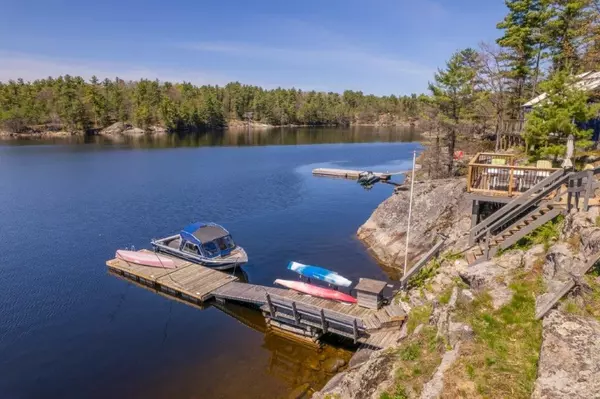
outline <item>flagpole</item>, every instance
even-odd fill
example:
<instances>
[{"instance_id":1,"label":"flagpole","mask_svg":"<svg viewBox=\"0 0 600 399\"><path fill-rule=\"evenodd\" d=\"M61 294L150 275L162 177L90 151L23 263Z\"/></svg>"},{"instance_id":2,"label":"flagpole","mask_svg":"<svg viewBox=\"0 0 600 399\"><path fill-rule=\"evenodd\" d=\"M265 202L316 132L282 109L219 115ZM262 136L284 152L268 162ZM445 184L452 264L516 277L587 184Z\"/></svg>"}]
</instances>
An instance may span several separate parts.
<instances>
[{"instance_id":1,"label":"flagpole","mask_svg":"<svg viewBox=\"0 0 600 399\"><path fill-rule=\"evenodd\" d=\"M403 276L405 276L407 271L408 257L408 252L410 236L410 229L412 212L413 192L415 177L416 155L416 151L413 151L413 156L412 175L411 179L410 198L409 202L408 223L406 236L405 257Z\"/></svg>"}]
</instances>

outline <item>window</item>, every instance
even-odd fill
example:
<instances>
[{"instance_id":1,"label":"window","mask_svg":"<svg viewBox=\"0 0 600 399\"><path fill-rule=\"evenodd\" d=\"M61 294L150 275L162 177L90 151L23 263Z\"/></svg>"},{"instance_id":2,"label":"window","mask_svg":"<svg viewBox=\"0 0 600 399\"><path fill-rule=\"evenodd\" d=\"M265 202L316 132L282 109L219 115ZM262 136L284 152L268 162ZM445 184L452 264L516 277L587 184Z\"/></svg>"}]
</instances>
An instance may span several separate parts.
<instances>
[{"instance_id":1,"label":"window","mask_svg":"<svg viewBox=\"0 0 600 399\"><path fill-rule=\"evenodd\" d=\"M198 247L194 244L187 242L185 242L183 250L186 252L192 253L194 254L198 254Z\"/></svg>"}]
</instances>

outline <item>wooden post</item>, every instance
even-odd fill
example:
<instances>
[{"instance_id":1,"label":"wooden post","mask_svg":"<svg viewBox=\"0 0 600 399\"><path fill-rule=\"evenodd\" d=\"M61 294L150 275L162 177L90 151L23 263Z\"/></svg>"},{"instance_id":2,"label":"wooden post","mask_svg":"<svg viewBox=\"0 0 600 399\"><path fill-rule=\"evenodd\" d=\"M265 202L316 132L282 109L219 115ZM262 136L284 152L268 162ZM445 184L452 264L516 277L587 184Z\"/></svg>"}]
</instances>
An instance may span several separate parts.
<instances>
[{"instance_id":1,"label":"wooden post","mask_svg":"<svg viewBox=\"0 0 600 399\"><path fill-rule=\"evenodd\" d=\"M475 244L474 239L474 235L475 231L473 229L478 223L479 220L480 204L478 200L473 200L472 208L471 225L471 230L469 238L469 245L472 245L471 246Z\"/></svg>"},{"instance_id":2,"label":"wooden post","mask_svg":"<svg viewBox=\"0 0 600 399\"><path fill-rule=\"evenodd\" d=\"M574 184L574 180L570 179L569 178L567 185L567 192L568 190L567 199L567 209L569 212L572 208L572 195L571 188L572 188Z\"/></svg>"},{"instance_id":3,"label":"wooden post","mask_svg":"<svg viewBox=\"0 0 600 399\"><path fill-rule=\"evenodd\" d=\"M587 185L585 193L584 202L584 210L586 213L589 209L589 200L592 195L593 187L593 172L592 170L588 170L587 175L587 182L586 180Z\"/></svg>"},{"instance_id":4,"label":"wooden post","mask_svg":"<svg viewBox=\"0 0 600 399\"><path fill-rule=\"evenodd\" d=\"M296 307L296 303L294 302L292 302L292 305L293 315L296 322L298 325L300 322L300 316L298 312Z\"/></svg>"},{"instance_id":5,"label":"wooden post","mask_svg":"<svg viewBox=\"0 0 600 399\"><path fill-rule=\"evenodd\" d=\"M486 260L489 260L489 249L491 236L491 232L488 230L486 234L485 240L484 251L484 255Z\"/></svg>"},{"instance_id":6,"label":"wooden post","mask_svg":"<svg viewBox=\"0 0 600 399\"><path fill-rule=\"evenodd\" d=\"M327 333L327 323L325 317L323 308L322 310L321 308L320 312L322 327L323 333Z\"/></svg>"},{"instance_id":7,"label":"wooden post","mask_svg":"<svg viewBox=\"0 0 600 399\"><path fill-rule=\"evenodd\" d=\"M472 182L471 184L472 178L472 171L473 167L470 165L468 166L467 183L467 192L471 192L472 186Z\"/></svg>"},{"instance_id":8,"label":"wooden post","mask_svg":"<svg viewBox=\"0 0 600 399\"><path fill-rule=\"evenodd\" d=\"M267 293L266 296L267 302L269 309L270 315L271 317L275 317L275 310L271 300L270 294Z\"/></svg>"},{"instance_id":9,"label":"wooden post","mask_svg":"<svg viewBox=\"0 0 600 399\"><path fill-rule=\"evenodd\" d=\"M580 179L577 179L577 192L575 193L576 203L576 207L577 211L579 211L579 207L580 195L580 189L582 186L582 178L578 178Z\"/></svg>"},{"instance_id":10,"label":"wooden post","mask_svg":"<svg viewBox=\"0 0 600 399\"><path fill-rule=\"evenodd\" d=\"M356 319L353 319L353 329L354 343L356 344L358 341L358 328Z\"/></svg>"}]
</instances>

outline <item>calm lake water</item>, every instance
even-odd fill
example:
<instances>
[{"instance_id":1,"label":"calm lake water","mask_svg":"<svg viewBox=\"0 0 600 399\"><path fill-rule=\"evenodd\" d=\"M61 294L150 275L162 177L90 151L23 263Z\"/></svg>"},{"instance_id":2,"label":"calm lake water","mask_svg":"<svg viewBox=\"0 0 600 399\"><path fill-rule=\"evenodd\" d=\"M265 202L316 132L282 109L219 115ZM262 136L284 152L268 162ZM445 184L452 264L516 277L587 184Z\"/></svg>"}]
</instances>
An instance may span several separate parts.
<instances>
[{"instance_id":1,"label":"calm lake water","mask_svg":"<svg viewBox=\"0 0 600 399\"><path fill-rule=\"evenodd\" d=\"M417 135L413 131L386 129L296 129L256 133L205 135L188 138L115 142L106 140L56 141L51 145L36 141L0 143L0 398L283 398L305 382L318 390L330 376L323 369L328 359L339 357L347 360L352 354L341 347L329 346L320 352L266 332L261 314L239 306L199 309L172 300L107 274L105 263L119 247L149 248L149 239L175 233L183 226L198 219L224 224L249 254L250 262L244 269L250 283L271 284L275 278L295 278L285 267L290 260L326 266L350 278L367 277L386 279L388 275L372 260L354 234L358 228L392 191L392 185L377 185L367 192L354 182L311 177L314 167L342 167L378 170L402 170L409 169Z\"/></svg>"}]
</instances>

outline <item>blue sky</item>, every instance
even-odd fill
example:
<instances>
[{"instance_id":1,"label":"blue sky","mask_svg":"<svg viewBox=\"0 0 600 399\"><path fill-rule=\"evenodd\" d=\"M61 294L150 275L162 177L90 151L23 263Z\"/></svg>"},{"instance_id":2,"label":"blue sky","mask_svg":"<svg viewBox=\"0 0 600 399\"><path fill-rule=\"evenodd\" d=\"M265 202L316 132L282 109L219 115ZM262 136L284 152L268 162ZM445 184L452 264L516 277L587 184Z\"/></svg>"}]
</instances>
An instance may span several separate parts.
<instances>
[{"instance_id":1,"label":"blue sky","mask_svg":"<svg viewBox=\"0 0 600 399\"><path fill-rule=\"evenodd\" d=\"M101 1L69 0L0 0L0 81L22 77L27 80L63 74L131 79L145 78L176 81L190 81L197 84L222 84L233 81L273 88L277 86L340 92L349 89L378 94L404 94L425 92L434 72L457 49L495 40L499 34L494 25L506 14L503 0L279 0L250 1L214 0L105 0Z\"/></svg>"}]
</instances>

